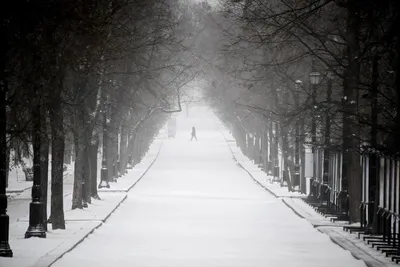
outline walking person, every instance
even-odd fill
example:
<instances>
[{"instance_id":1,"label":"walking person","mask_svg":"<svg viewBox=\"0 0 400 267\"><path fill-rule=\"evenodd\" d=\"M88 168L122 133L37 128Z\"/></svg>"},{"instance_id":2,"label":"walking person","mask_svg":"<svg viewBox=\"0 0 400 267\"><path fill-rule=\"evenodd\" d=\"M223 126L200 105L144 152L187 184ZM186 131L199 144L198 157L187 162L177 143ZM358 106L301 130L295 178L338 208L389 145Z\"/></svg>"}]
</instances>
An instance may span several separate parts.
<instances>
[{"instance_id":1,"label":"walking person","mask_svg":"<svg viewBox=\"0 0 400 267\"><path fill-rule=\"evenodd\" d=\"M191 141L193 140L193 137L197 142L196 131L195 127L192 127L191 138L190 142Z\"/></svg>"}]
</instances>

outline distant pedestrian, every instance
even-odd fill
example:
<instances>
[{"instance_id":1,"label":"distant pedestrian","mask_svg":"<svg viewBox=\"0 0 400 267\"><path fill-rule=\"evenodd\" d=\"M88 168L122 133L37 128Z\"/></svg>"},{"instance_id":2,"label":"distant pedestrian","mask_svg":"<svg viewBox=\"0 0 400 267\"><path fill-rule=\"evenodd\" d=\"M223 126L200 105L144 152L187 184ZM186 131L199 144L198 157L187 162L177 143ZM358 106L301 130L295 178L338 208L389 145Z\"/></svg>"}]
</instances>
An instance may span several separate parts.
<instances>
[{"instance_id":1,"label":"distant pedestrian","mask_svg":"<svg viewBox=\"0 0 400 267\"><path fill-rule=\"evenodd\" d=\"M190 142L191 141L194 139L192 138L196 139L197 142L196 130L195 127L192 127L191 138Z\"/></svg>"}]
</instances>

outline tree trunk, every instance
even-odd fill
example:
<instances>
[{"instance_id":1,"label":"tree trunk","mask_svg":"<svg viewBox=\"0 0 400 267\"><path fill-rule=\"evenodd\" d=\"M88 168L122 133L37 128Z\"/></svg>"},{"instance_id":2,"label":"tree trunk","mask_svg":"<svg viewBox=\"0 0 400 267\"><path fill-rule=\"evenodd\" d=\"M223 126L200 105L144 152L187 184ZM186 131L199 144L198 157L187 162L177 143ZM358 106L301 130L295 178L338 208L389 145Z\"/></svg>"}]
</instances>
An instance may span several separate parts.
<instances>
[{"instance_id":1,"label":"tree trunk","mask_svg":"<svg viewBox=\"0 0 400 267\"><path fill-rule=\"evenodd\" d=\"M83 185L85 154L85 146L84 144L85 132L83 116L83 112L84 111L80 110L75 113L73 125L74 125L74 129L73 133L74 137L75 164L74 175L74 185L73 190L72 209L83 209Z\"/></svg>"},{"instance_id":2,"label":"tree trunk","mask_svg":"<svg viewBox=\"0 0 400 267\"><path fill-rule=\"evenodd\" d=\"M107 155L106 161L107 159L108 178L109 183L114 182L114 173L113 169L114 165L113 158L113 144L111 134L110 136L111 131L111 127L108 127L107 136L108 136L107 149Z\"/></svg>"},{"instance_id":3,"label":"tree trunk","mask_svg":"<svg viewBox=\"0 0 400 267\"><path fill-rule=\"evenodd\" d=\"M300 185L301 189L301 193L306 194L307 192L306 187L307 187L306 183L305 170L305 157L306 159L304 143L305 143L305 136L306 134L305 129L305 125L304 118L302 118L299 123L300 125L300 145L299 143L300 149L300 165L301 163L300 172L300 181L301 179Z\"/></svg>"},{"instance_id":4,"label":"tree trunk","mask_svg":"<svg viewBox=\"0 0 400 267\"><path fill-rule=\"evenodd\" d=\"M73 142L67 141L65 145L64 160L65 164L71 164L72 162L72 154L73 146Z\"/></svg>"},{"instance_id":5,"label":"tree trunk","mask_svg":"<svg viewBox=\"0 0 400 267\"><path fill-rule=\"evenodd\" d=\"M52 149L52 155L51 165L52 163L51 174L52 178L51 183L51 221L53 230L58 229L65 229L64 207L63 196L63 176L64 154L65 139L64 135L63 126L63 116L61 110L61 105L58 103L53 103L53 109L50 114L51 126L51 135L52 139L51 143Z\"/></svg>"},{"instance_id":6,"label":"tree trunk","mask_svg":"<svg viewBox=\"0 0 400 267\"><path fill-rule=\"evenodd\" d=\"M268 125L268 163L268 172L267 170L268 175L273 175L274 171L273 154L273 124L271 120L269 120Z\"/></svg>"},{"instance_id":7,"label":"tree trunk","mask_svg":"<svg viewBox=\"0 0 400 267\"><path fill-rule=\"evenodd\" d=\"M75 153L76 161L75 159L74 180L73 194L72 205L72 209L76 209L77 208L82 209L83 207L83 201L82 196L83 190L82 186L83 178L83 168L84 152L84 148L82 144L81 145L79 140L77 140L74 147L75 149ZM79 136L75 138L79 139Z\"/></svg>"},{"instance_id":8,"label":"tree trunk","mask_svg":"<svg viewBox=\"0 0 400 267\"><path fill-rule=\"evenodd\" d=\"M250 137L250 134L247 133L247 151L248 151L247 156L254 164L254 140L253 138L255 137Z\"/></svg>"},{"instance_id":9,"label":"tree trunk","mask_svg":"<svg viewBox=\"0 0 400 267\"><path fill-rule=\"evenodd\" d=\"M91 127L92 123L86 123L82 126L86 127L84 129L83 148L83 157L84 155L83 162L82 193L83 207L87 207L88 204L91 204L91 188L92 190L91 181L91 175L90 170L91 172L90 163L90 150L92 143L93 127ZM90 118L86 118L88 117L86 113L83 113L84 122L90 122Z\"/></svg>"},{"instance_id":10,"label":"tree trunk","mask_svg":"<svg viewBox=\"0 0 400 267\"><path fill-rule=\"evenodd\" d=\"M246 133L242 125L238 122L238 132L240 137L239 140L239 145L243 154L246 155L247 155L247 148Z\"/></svg>"},{"instance_id":11,"label":"tree trunk","mask_svg":"<svg viewBox=\"0 0 400 267\"><path fill-rule=\"evenodd\" d=\"M90 145L86 139L83 150L84 148L83 155L84 153L83 164L83 177L82 194L83 206L87 208L87 204L91 204L91 182L90 165L90 161L89 156L90 158L89 148L90 150Z\"/></svg>"},{"instance_id":12,"label":"tree trunk","mask_svg":"<svg viewBox=\"0 0 400 267\"><path fill-rule=\"evenodd\" d=\"M292 184L292 180L294 167L294 163L291 155L293 154L290 150L288 136L288 126L286 125L282 127L281 128L282 144L281 146L283 151L284 169L284 176L282 180L286 180L288 187L289 192L293 191Z\"/></svg>"},{"instance_id":13,"label":"tree trunk","mask_svg":"<svg viewBox=\"0 0 400 267\"><path fill-rule=\"evenodd\" d=\"M127 128L125 124L123 124L121 128L121 134L120 149L120 153L119 151L120 157L120 167L121 175L125 174L126 172L127 154L126 155L127 149L126 150L127 138Z\"/></svg>"},{"instance_id":14,"label":"tree trunk","mask_svg":"<svg viewBox=\"0 0 400 267\"><path fill-rule=\"evenodd\" d=\"M41 146L40 150L41 155L40 159L41 169L41 192L43 204L43 225L45 230L47 231L47 221L48 215L47 215L48 193L48 181L49 183L48 176L49 168L48 164L49 160L49 141L47 133L47 123L46 116L42 115L43 120L41 132L42 136Z\"/></svg>"},{"instance_id":15,"label":"tree trunk","mask_svg":"<svg viewBox=\"0 0 400 267\"><path fill-rule=\"evenodd\" d=\"M369 202L374 204L373 210L373 214L368 214L372 220L372 230L375 235L379 233L379 192L379 160L376 153L373 153L369 159L369 198L370 196ZM373 59L372 73L371 96L371 121L370 144L373 149L377 148L378 124L378 94L379 64L379 59L376 54ZM400 39L398 42L400 43Z\"/></svg>"},{"instance_id":16,"label":"tree trunk","mask_svg":"<svg viewBox=\"0 0 400 267\"><path fill-rule=\"evenodd\" d=\"M146 150L146 138L148 134L147 127L147 125L144 125L142 129L142 134L140 136L140 152L139 163L141 162L145 154Z\"/></svg>"},{"instance_id":17,"label":"tree trunk","mask_svg":"<svg viewBox=\"0 0 400 267\"><path fill-rule=\"evenodd\" d=\"M58 78L51 96L52 100L49 104L49 113L51 137L51 213L50 218L53 230L58 229L65 229L64 206L63 181L64 177L64 156L67 160L67 164L71 164L71 155L72 145L70 146L70 150L65 154L65 141L63 107L62 109L61 95L63 87L63 80L65 72L63 67L58 74Z\"/></svg>"},{"instance_id":18,"label":"tree trunk","mask_svg":"<svg viewBox=\"0 0 400 267\"><path fill-rule=\"evenodd\" d=\"M395 94L396 112L396 116L391 130L394 132L390 135L386 141L386 147L391 153L398 154L400 145L400 33L397 31L396 40L396 57L391 67L395 70L395 77L393 86ZM399 25L397 24L400 23L400 16L397 16L397 18L394 22L395 25ZM398 8L395 10L399 11Z\"/></svg>"},{"instance_id":19,"label":"tree trunk","mask_svg":"<svg viewBox=\"0 0 400 267\"><path fill-rule=\"evenodd\" d=\"M254 150L255 154L254 153L255 160L255 164L258 165L262 163L260 155L261 155L260 150L261 152L260 145L260 136L261 136L258 131L255 136L255 152Z\"/></svg>"},{"instance_id":20,"label":"tree trunk","mask_svg":"<svg viewBox=\"0 0 400 267\"><path fill-rule=\"evenodd\" d=\"M87 118L83 121L88 122L84 125L85 129L84 138L83 143L84 141L84 154L83 177L83 203L84 207L91 203L91 197L93 196L98 199L97 190L97 158L98 138L97 133L94 133L94 129L96 117L90 122L91 118L87 114L83 114L84 118ZM94 157L93 161L96 163L93 166L92 157ZM92 152L93 148L95 151L94 156ZM91 185L93 181L94 185ZM96 146L95 148L92 146Z\"/></svg>"},{"instance_id":21,"label":"tree trunk","mask_svg":"<svg viewBox=\"0 0 400 267\"><path fill-rule=\"evenodd\" d=\"M127 162L127 166L129 163L129 168L132 168L134 163L134 149L136 137L136 133L137 132L133 131L132 132L130 135L127 147L127 153L128 157Z\"/></svg>"},{"instance_id":22,"label":"tree trunk","mask_svg":"<svg viewBox=\"0 0 400 267\"><path fill-rule=\"evenodd\" d=\"M120 142L119 138L120 132L120 127L118 127L116 128L115 141L115 165L115 174L114 172L115 178L119 178L121 174L120 165Z\"/></svg>"},{"instance_id":23,"label":"tree trunk","mask_svg":"<svg viewBox=\"0 0 400 267\"><path fill-rule=\"evenodd\" d=\"M117 120L116 115L117 117L117 113L115 110L111 116L110 127L108 127L108 131L109 139L108 145L109 147L107 157L108 155L108 164L109 172L110 182L116 182L117 180L117 173L116 168L118 152L118 131Z\"/></svg>"},{"instance_id":24,"label":"tree trunk","mask_svg":"<svg viewBox=\"0 0 400 267\"><path fill-rule=\"evenodd\" d=\"M359 148L360 126L357 119L358 105L358 94L360 63L358 62L359 50L359 43L360 13L355 9L349 6L347 21L347 54L348 64L344 70L343 103L343 167L343 183L342 187L344 190L348 189L349 197L349 213L351 222L359 222L360 218L360 211L359 206L361 202L361 188L362 182L361 177L360 156L358 152Z\"/></svg>"},{"instance_id":25,"label":"tree trunk","mask_svg":"<svg viewBox=\"0 0 400 267\"><path fill-rule=\"evenodd\" d=\"M139 159L139 154L140 138L140 133L138 130L135 135L133 147L133 166L134 166L138 163Z\"/></svg>"},{"instance_id":26,"label":"tree trunk","mask_svg":"<svg viewBox=\"0 0 400 267\"><path fill-rule=\"evenodd\" d=\"M262 140L262 149L263 171L267 173L268 173L268 134L267 130L268 126L267 126L264 131L263 133ZM268 125L267 123L266 121L266 125Z\"/></svg>"},{"instance_id":27,"label":"tree trunk","mask_svg":"<svg viewBox=\"0 0 400 267\"><path fill-rule=\"evenodd\" d=\"M99 138L97 134L96 134L93 139L89 148L89 164L90 168L91 188L91 196L95 199L101 199L98 195L97 186L97 158L98 154Z\"/></svg>"},{"instance_id":28,"label":"tree trunk","mask_svg":"<svg viewBox=\"0 0 400 267\"><path fill-rule=\"evenodd\" d=\"M273 165L274 169L273 174L274 178L280 178L279 159L279 124L275 122L274 125L275 129L275 133L273 133L273 151L272 155L273 161Z\"/></svg>"}]
</instances>

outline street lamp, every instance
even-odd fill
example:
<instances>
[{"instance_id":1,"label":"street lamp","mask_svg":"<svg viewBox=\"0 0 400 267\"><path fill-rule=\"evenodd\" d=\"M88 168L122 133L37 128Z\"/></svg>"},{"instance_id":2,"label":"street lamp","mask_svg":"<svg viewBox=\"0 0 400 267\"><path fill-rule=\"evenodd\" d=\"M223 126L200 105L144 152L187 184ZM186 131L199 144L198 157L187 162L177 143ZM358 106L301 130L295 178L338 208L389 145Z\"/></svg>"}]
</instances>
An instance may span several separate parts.
<instances>
[{"instance_id":1,"label":"street lamp","mask_svg":"<svg viewBox=\"0 0 400 267\"><path fill-rule=\"evenodd\" d=\"M313 149L313 153L316 151L314 151L316 140L316 113L317 103L316 98L317 92L317 86L320 82L321 80L321 76L319 72L311 72L310 75L310 82L312 85L312 137Z\"/></svg>"},{"instance_id":2,"label":"street lamp","mask_svg":"<svg viewBox=\"0 0 400 267\"><path fill-rule=\"evenodd\" d=\"M310 80L311 84L316 85L318 85L321 81L321 74L318 72L311 72L309 76L310 76Z\"/></svg>"},{"instance_id":3,"label":"street lamp","mask_svg":"<svg viewBox=\"0 0 400 267\"><path fill-rule=\"evenodd\" d=\"M42 238L46 238L46 232L43 223L44 222L43 217L44 213L43 212L43 200L41 192L41 152L40 154L41 146L41 106L37 88L35 88L35 99L40 103L36 103L36 104L32 111L33 125L32 129L33 147L33 175L32 198L32 202L30 203L29 216L29 226L25 234L25 238L36 237Z\"/></svg>"},{"instance_id":4,"label":"street lamp","mask_svg":"<svg viewBox=\"0 0 400 267\"><path fill-rule=\"evenodd\" d=\"M316 151L315 147L316 143L316 113L317 103L316 99L317 93L317 86L321 81L321 76L319 72L310 72L309 79L310 77L310 82L312 85L312 127L311 131L312 135L312 143L313 171L313 175L311 179L310 180L310 184L313 185L316 178ZM315 198L316 195L316 191L315 189L312 193ZM313 189L315 188L311 187L309 187Z\"/></svg>"}]
</instances>

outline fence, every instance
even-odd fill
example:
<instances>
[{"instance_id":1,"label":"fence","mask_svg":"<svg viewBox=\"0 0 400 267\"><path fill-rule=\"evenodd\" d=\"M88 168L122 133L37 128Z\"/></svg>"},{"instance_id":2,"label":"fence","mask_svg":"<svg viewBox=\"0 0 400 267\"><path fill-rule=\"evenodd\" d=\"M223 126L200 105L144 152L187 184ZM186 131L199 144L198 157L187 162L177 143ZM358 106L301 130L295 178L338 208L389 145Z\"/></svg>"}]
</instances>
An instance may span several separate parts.
<instances>
[{"instance_id":1,"label":"fence","mask_svg":"<svg viewBox=\"0 0 400 267\"><path fill-rule=\"evenodd\" d=\"M348 231L355 232L367 243L391 257L393 261L400 263L400 228L399 224L400 216L400 159L377 154L360 154L360 163L362 179L361 187L360 218L360 225L343 227ZM349 220L349 205L351 197L347 189L348 182L343 180L342 170L343 166L343 156L341 152L333 151L325 154L323 148L314 147L312 173L309 186L309 196L305 200L317 210L334 220L344 221ZM261 164L264 171L275 178L273 179L282 183L285 179L282 151L275 136L270 131L251 134L245 127L236 125L233 130L234 137L244 153L256 163ZM301 151L294 149L293 157L300 158L299 167L295 170L301 174L296 179L300 179L301 191L304 192L305 177L306 163L305 149ZM329 155L329 161L324 163L324 155ZM298 157L301 152L303 156Z\"/></svg>"},{"instance_id":2,"label":"fence","mask_svg":"<svg viewBox=\"0 0 400 267\"><path fill-rule=\"evenodd\" d=\"M329 158L328 181L323 181L324 168L323 164L324 158L323 149L315 149L314 162L314 170L315 176L310 181L310 192L309 197L306 201L313 206L320 212L332 218L332 220L349 220L349 194L342 186L342 171L343 157L341 153L337 152L333 152L329 153Z\"/></svg>"},{"instance_id":3,"label":"fence","mask_svg":"<svg viewBox=\"0 0 400 267\"><path fill-rule=\"evenodd\" d=\"M382 156L377 156L368 154L364 154L360 156L360 164L362 171L362 200L360 204L360 208L361 228L368 229L372 227L374 220L380 220L375 222L376 227L375 232L382 233L388 240L394 235L399 235L399 229L398 222L400 218L400 160ZM343 188L342 173L343 157L341 152L336 152L330 151L329 158L328 180L323 180L324 172L324 153L323 148L315 148L313 172L314 176L310 181L310 195L308 202L317 207L319 211L336 218L336 220L349 220L349 201L350 197L347 188ZM236 140L244 153L256 163L263 164L264 171L270 173L277 179L282 181L284 175L282 166L283 157L278 153L274 152L267 135L261 135L251 134L243 127L235 127L233 131ZM300 168L305 169L304 162L300 162ZM305 179L303 173L299 179ZM375 203L375 198L379 203Z\"/></svg>"}]
</instances>

